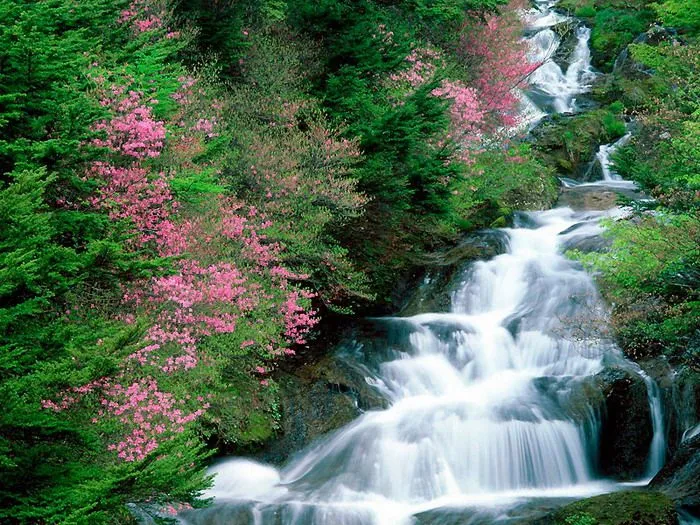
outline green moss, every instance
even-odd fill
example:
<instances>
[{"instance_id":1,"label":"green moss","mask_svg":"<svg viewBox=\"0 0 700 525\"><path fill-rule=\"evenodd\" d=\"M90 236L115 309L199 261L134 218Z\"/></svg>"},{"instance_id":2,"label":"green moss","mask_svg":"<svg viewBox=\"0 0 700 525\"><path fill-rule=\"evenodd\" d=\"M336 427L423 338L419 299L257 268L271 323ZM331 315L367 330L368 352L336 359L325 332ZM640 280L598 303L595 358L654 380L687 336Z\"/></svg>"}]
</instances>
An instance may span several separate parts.
<instances>
[{"instance_id":1,"label":"green moss","mask_svg":"<svg viewBox=\"0 0 700 525\"><path fill-rule=\"evenodd\" d=\"M598 496L575 502L564 507L554 514L554 522L558 525L675 525L677 520L673 502L665 495L655 492L645 492L628 491Z\"/></svg>"},{"instance_id":2,"label":"green moss","mask_svg":"<svg viewBox=\"0 0 700 525\"><path fill-rule=\"evenodd\" d=\"M535 148L539 153L540 159L547 165L567 176L576 176L582 165L592 160L599 145L611 142L625 133L625 125L623 120L612 112L604 109L600 109L568 118L553 119L535 132L537 140Z\"/></svg>"},{"instance_id":3,"label":"green moss","mask_svg":"<svg viewBox=\"0 0 700 525\"><path fill-rule=\"evenodd\" d=\"M501 216L496 219L496 220L492 222L490 226L493 228L503 228L507 226L507 222L505 216Z\"/></svg>"},{"instance_id":4,"label":"green moss","mask_svg":"<svg viewBox=\"0 0 700 525\"><path fill-rule=\"evenodd\" d=\"M581 18L593 18L596 14L596 10L594 6L590 5L586 5L579 8L575 10L575 16Z\"/></svg>"}]
</instances>

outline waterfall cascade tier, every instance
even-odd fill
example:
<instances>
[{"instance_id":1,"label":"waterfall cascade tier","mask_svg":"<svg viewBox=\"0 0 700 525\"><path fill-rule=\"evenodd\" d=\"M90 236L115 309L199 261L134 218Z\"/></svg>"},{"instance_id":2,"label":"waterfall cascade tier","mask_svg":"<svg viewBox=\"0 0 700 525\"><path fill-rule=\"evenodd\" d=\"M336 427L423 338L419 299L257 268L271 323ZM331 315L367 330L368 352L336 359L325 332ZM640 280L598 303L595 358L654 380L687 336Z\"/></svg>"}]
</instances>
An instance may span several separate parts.
<instances>
[{"instance_id":1,"label":"waterfall cascade tier","mask_svg":"<svg viewBox=\"0 0 700 525\"><path fill-rule=\"evenodd\" d=\"M367 412L353 422L305 450L281 470L245 459L229 459L212 468L217 481L209 494L217 500L213 508L182 513L181 522L191 524L242 523L296 525L391 525L416 523L414 516L444 508L471 508L477 517L498 521L508 508L530 498L575 498L616 490L616 484L596 477L600 414L594 402L580 404L582 389L607 365L625 363L620 351L600 327L608 313L589 274L561 254L568 242L601 234L599 219L620 212L575 212L566 207L521 215L521 227L501 229L508 242L506 253L467 266L454 284L450 311L376 320L392 335L378 364L369 368L367 381L386 398L388 409ZM593 76L588 45L590 29L580 26L566 72L551 59L561 41L551 27L570 19L552 11L553 2L540 2L527 15L531 61L543 63L532 76L530 93L523 95L525 118L533 122L546 113L576 111L576 96L586 91ZM640 371L648 389L654 432L646 475L651 476L662 466L665 447L660 397L656 384ZM598 185L630 185L611 170L609 156L627 137L614 144L601 146L598 156L604 178ZM358 341L354 358L362 360L364 349Z\"/></svg>"},{"instance_id":2,"label":"waterfall cascade tier","mask_svg":"<svg viewBox=\"0 0 700 525\"><path fill-rule=\"evenodd\" d=\"M576 213L565 207L548 211L523 214L529 227L502 229L508 240L507 253L468 266L455 284L450 311L379 320L392 335L382 362L377 365L367 380L388 399L388 409L369 412L306 451L281 470L246 460L230 460L214 468L218 480L210 495L231 512L244 512L251 523L318 524L411 524L411 516L432 509L450 506L498 509L530 497L580 497L614 490L614 484L595 478L599 416L593 403L584 412L571 410L571 400L587 381L607 364L624 362L619 351L603 332L592 329L582 336L580 326L592 326L607 314L592 280L577 264L561 255L561 247L577 237L599 233L598 219L612 212ZM663 460L663 433L656 433L649 460L649 474L654 474ZM661 425L660 404L654 383L646 377L656 426ZM191 523L217 523L204 511L182 520Z\"/></svg>"},{"instance_id":3,"label":"waterfall cascade tier","mask_svg":"<svg viewBox=\"0 0 700 525\"><path fill-rule=\"evenodd\" d=\"M536 2L536 7L525 14L529 31L537 31L526 39L529 49L529 60L540 65L529 78L528 98L536 104L544 113L562 113L573 112L577 110L576 96L588 91L595 75L591 65L591 56L589 47L590 29L584 26L572 27L575 32L576 43L567 61L568 65L565 71L553 59L561 44L561 37L551 28L556 25L574 20L552 11L553 2Z\"/></svg>"}]
</instances>

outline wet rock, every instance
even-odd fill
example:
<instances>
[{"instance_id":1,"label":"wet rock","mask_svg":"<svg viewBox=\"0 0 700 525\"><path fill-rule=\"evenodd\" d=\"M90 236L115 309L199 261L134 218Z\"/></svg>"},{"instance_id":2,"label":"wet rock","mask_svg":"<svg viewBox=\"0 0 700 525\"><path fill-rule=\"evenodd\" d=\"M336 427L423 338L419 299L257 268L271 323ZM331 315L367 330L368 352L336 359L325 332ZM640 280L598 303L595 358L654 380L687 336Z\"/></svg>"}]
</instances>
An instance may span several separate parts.
<instances>
[{"instance_id":1,"label":"wet rock","mask_svg":"<svg viewBox=\"0 0 700 525\"><path fill-rule=\"evenodd\" d=\"M413 522L417 525L489 525L493 523L496 517L493 511L458 508L448 508L442 508L434 509L417 514L413 516Z\"/></svg>"},{"instance_id":2,"label":"wet rock","mask_svg":"<svg viewBox=\"0 0 700 525\"><path fill-rule=\"evenodd\" d=\"M682 441L691 434L694 427L700 423L700 372L687 367L674 369L664 356L638 362L642 369L658 384L662 399L667 445L667 457L672 458Z\"/></svg>"},{"instance_id":3,"label":"wet rock","mask_svg":"<svg viewBox=\"0 0 700 525\"><path fill-rule=\"evenodd\" d=\"M626 481L638 479L644 475L653 434L653 430L646 386L641 377L634 373L621 367L611 367L598 374L595 378L604 396L598 463L600 475Z\"/></svg>"},{"instance_id":4,"label":"wet rock","mask_svg":"<svg viewBox=\"0 0 700 525\"><path fill-rule=\"evenodd\" d=\"M129 511L139 525L156 525L157 523L156 519L152 516L157 515L157 512L152 512L141 505L133 503L127 503L126 506Z\"/></svg>"},{"instance_id":5,"label":"wet rock","mask_svg":"<svg viewBox=\"0 0 700 525\"><path fill-rule=\"evenodd\" d=\"M551 57L565 72L571 62L571 58L578 42L576 31L581 22L572 18L555 25L550 28L560 37L560 43L556 50Z\"/></svg>"},{"instance_id":6,"label":"wet rock","mask_svg":"<svg viewBox=\"0 0 700 525\"><path fill-rule=\"evenodd\" d=\"M485 230L465 236L458 245L448 250L432 254L425 258L422 262L427 268L423 281L419 284L400 310L401 316L408 316L426 312L448 312L451 304L451 295L456 277L471 261L489 259L505 252L507 248L507 235L501 231L493 230Z\"/></svg>"},{"instance_id":7,"label":"wet rock","mask_svg":"<svg viewBox=\"0 0 700 525\"><path fill-rule=\"evenodd\" d=\"M533 525L587 524L596 525L677 525L678 521L673 501L665 495L659 492L635 491L625 491L588 498L567 505L543 518L532 521Z\"/></svg>"},{"instance_id":8,"label":"wet rock","mask_svg":"<svg viewBox=\"0 0 700 525\"><path fill-rule=\"evenodd\" d=\"M618 56L614 62L613 73L628 79L638 79L648 77L653 75L654 71L648 68L639 62L635 61L630 55L628 46ZM677 33L672 29L666 28L659 26L654 26L634 39L633 44L646 44L654 46L664 42L670 42L676 44L681 44L677 37Z\"/></svg>"},{"instance_id":9,"label":"wet rock","mask_svg":"<svg viewBox=\"0 0 700 525\"><path fill-rule=\"evenodd\" d=\"M686 437L690 431L700 424L700 371L688 368L684 368L676 373L674 380L674 396L670 403L676 408L677 429L678 441L680 441Z\"/></svg>"},{"instance_id":10,"label":"wet rock","mask_svg":"<svg viewBox=\"0 0 700 525\"><path fill-rule=\"evenodd\" d=\"M654 478L650 484L651 488L661 491L681 506L700 514L700 434L681 443L673 457Z\"/></svg>"},{"instance_id":11,"label":"wet rock","mask_svg":"<svg viewBox=\"0 0 700 525\"><path fill-rule=\"evenodd\" d=\"M556 206L564 206L569 207L576 211L587 210L605 210L610 209L616 206L618 199L618 193L602 187L596 186L578 186L570 188L563 188Z\"/></svg>"},{"instance_id":12,"label":"wet rock","mask_svg":"<svg viewBox=\"0 0 700 525\"><path fill-rule=\"evenodd\" d=\"M186 520L187 525L249 525L255 522L255 517L252 509L249 504L231 502L216 504L208 508L182 512L179 516Z\"/></svg>"},{"instance_id":13,"label":"wet rock","mask_svg":"<svg viewBox=\"0 0 700 525\"><path fill-rule=\"evenodd\" d=\"M267 449L260 453L258 457L266 462L281 463L292 453L304 447L317 438L339 428L355 419L364 411L385 406L385 401L366 381L363 372L337 357L324 357L318 361L301 366L292 373L286 373L279 377L280 394L281 431L279 437L273 441Z\"/></svg>"},{"instance_id":14,"label":"wet rock","mask_svg":"<svg viewBox=\"0 0 700 525\"><path fill-rule=\"evenodd\" d=\"M586 229L587 224L582 222L573 226L559 234L566 237L562 244L563 251L575 250L586 253L593 252L603 252L607 250L612 243L612 238L601 236L600 232L596 233L592 233Z\"/></svg>"},{"instance_id":15,"label":"wet rock","mask_svg":"<svg viewBox=\"0 0 700 525\"><path fill-rule=\"evenodd\" d=\"M561 175L582 182L591 182L600 178L592 163L599 145L613 141L616 137L609 135L603 123L604 119L609 117L609 111L602 109L595 109L582 114L570 115L552 115L543 119L530 133L529 139L540 160L557 171Z\"/></svg>"},{"instance_id":16,"label":"wet rock","mask_svg":"<svg viewBox=\"0 0 700 525\"><path fill-rule=\"evenodd\" d=\"M599 236L575 237L567 241L564 246L566 250L574 250L585 253L598 252L598 253L607 251L612 243L612 239L597 235Z\"/></svg>"}]
</instances>

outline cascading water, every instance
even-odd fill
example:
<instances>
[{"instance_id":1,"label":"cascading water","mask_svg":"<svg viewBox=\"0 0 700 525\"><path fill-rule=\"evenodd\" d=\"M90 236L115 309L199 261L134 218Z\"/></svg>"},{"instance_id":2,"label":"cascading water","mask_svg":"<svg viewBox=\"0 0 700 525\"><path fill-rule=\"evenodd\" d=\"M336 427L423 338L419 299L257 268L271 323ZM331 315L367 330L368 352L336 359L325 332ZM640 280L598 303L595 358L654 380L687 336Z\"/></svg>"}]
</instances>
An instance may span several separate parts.
<instances>
[{"instance_id":1,"label":"cascading water","mask_svg":"<svg viewBox=\"0 0 700 525\"><path fill-rule=\"evenodd\" d=\"M393 333L394 344L370 380L390 402L389 409L367 413L278 472L267 466L235 460L216 469L219 479L212 495L229 502L250 501L234 508L266 523L276 516L289 525L318 524L410 523L411 515L441 506L494 506L529 497L585 495L611 490L610 484L595 481L597 422L595 411L575 412L569 406L570 397L607 361L622 359L612 341L594 332L583 339L574 327L599 316L603 308L591 278L574 263L560 254L560 245L583 230L569 228L580 223L595 225L602 213L577 214L566 208L527 214L535 228L503 229L508 238L508 252L467 268L453 295L451 312L383 319ZM192 523L212 523L199 515L192 517Z\"/></svg>"},{"instance_id":2,"label":"cascading water","mask_svg":"<svg viewBox=\"0 0 700 525\"><path fill-rule=\"evenodd\" d=\"M450 311L376 320L388 335L380 362L369 371L367 381L387 399L387 409L368 412L297 456L283 470L244 459L230 459L214 467L215 485L209 494L217 501L211 509L184 512L179 519L186 524L379 525L440 522L420 517L445 508L469 509L470 515L497 522L508 509L531 498L575 498L615 490L615 483L596 478L599 425L598 407L581 399L580 393L606 365L625 361L606 331L597 328L607 313L590 275L560 253L570 241L600 234L599 218L619 212L573 212L569 207L520 215L522 227L501 229L508 248L504 254L468 266L454 285ZM549 58L560 43L551 26L567 19L551 10L553 3L540 3L530 20L532 59L545 62L530 79L543 109L561 112L575 110L575 96L586 91L591 72L587 28L577 28L577 42L566 74ZM659 391L652 379L640 372L648 388L654 431L647 472L651 477L662 465L665 444ZM598 184L621 183L609 166L609 155L620 142L600 148L599 157L605 179ZM354 358L369 363L376 361L358 342ZM534 115L539 109L528 99ZM465 513L459 523L468 523Z\"/></svg>"},{"instance_id":3,"label":"cascading water","mask_svg":"<svg viewBox=\"0 0 700 525\"><path fill-rule=\"evenodd\" d=\"M529 96L540 108L557 113L573 112L577 109L576 96L587 91L595 75L591 66L591 56L588 44L590 37L590 29L584 26L575 27L576 44L568 60L568 66L564 72L561 66L552 59L561 44L561 38L550 28L558 24L572 21L572 19L551 11L554 2L537 2L537 7L526 14L527 26L530 31L537 30L527 40L529 47L529 58L531 62L541 64L532 74L529 79Z\"/></svg>"},{"instance_id":4,"label":"cascading water","mask_svg":"<svg viewBox=\"0 0 700 525\"><path fill-rule=\"evenodd\" d=\"M653 435L646 471L646 475L649 481L659 472L664 463L666 446L663 425L663 414L660 390L655 381L644 372L640 370L638 373L643 379L647 388L652 421Z\"/></svg>"},{"instance_id":5,"label":"cascading water","mask_svg":"<svg viewBox=\"0 0 700 525\"><path fill-rule=\"evenodd\" d=\"M623 180L615 171L611 169L611 164L610 157L615 151L629 142L632 133L627 133L613 144L605 144L600 146L596 156L597 161L600 163L603 176L603 180L608 182L613 181L621 181Z\"/></svg>"}]
</instances>

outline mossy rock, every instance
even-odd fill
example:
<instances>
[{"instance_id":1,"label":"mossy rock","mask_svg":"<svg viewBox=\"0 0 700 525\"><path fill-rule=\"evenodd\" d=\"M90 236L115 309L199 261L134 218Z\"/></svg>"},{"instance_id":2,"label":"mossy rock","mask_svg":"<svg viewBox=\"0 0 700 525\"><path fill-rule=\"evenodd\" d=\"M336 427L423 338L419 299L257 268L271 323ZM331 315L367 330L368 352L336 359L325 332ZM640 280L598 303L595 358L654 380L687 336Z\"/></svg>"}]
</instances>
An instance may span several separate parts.
<instances>
[{"instance_id":1,"label":"mossy rock","mask_svg":"<svg viewBox=\"0 0 700 525\"><path fill-rule=\"evenodd\" d=\"M427 312L448 312L451 305L451 294L454 288L456 278L472 261L489 259L505 252L507 245L507 236L502 232L495 230L484 230L468 234L455 246L447 250L433 253L426 256L421 260L421 264L427 269L423 281L416 286L400 309L400 316L409 316ZM508 220L502 216L491 225L495 228L508 226Z\"/></svg>"},{"instance_id":2,"label":"mossy rock","mask_svg":"<svg viewBox=\"0 0 700 525\"><path fill-rule=\"evenodd\" d=\"M280 389L281 434L271 441L268 448L259 454L260 458L268 462L279 463L285 460L294 452L306 446L315 440L351 422L365 410L384 407L386 402L373 388L368 385L363 374L344 361L331 356L308 363L289 373L284 373L277 379Z\"/></svg>"},{"instance_id":3,"label":"mossy rock","mask_svg":"<svg viewBox=\"0 0 700 525\"><path fill-rule=\"evenodd\" d=\"M570 188L564 188L561 193L557 202L557 206L565 206L577 211L586 210L607 210L616 206L620 198L635 199L641 196L640 192L634 189L620 188L612 190L594 186L578 186ZM603 177L597 177L598 180Z\"/></svg>"},{"instance_id":4,"label":"mossy rock","mask_svg":"<svg viewBox=\"0 0 700 525\"><path fill-rule=\"evenodd\" d=\"M661 491L680 505L689 508L700 510L700 434L682 442L672 458L651 481L650 487Z\"/></svg>"},{"instance_id":5,"label":"mossy rock","mask_svg":"<svg viewBox=\"0 0 700 525\"><path fill-rule=\"evenodd\" d=\"M539 159L546 165L552 168L561 175L578 180L589 182L586 177L591 175L590 164L594 158L599 145L611 142L620 136L620 130L624 134L624 126L620 118L606 109L596 109L583 114L543 119L542 123L531 132L531 141Z\"/></svg>"},{"instance_id":6,"label":"mossy rock","mask_svg":"<svg viewBox=\"0 0 700 525\"><path fill-rule=\"evenodd\" d=\"M592 497L569 504L554 512L548 516L536 521L535 525L677 525L678 521L676 512L672 500L660 492L633 491L626 491Z\"/></svg>"},{"instance_id":7,"label":"mossy rock","mask_svg":"<svg viewBox=\"0 0 700 525\"><path fill-rule=\"evenodd\" d=\"M625 481L640 479L645 473L648 454L653 435L652 422L645 383L639 375L624 367L609 367L594 377L604 397L599 450L599 468L602 475Z\"/></svg>"}]
</instances>

